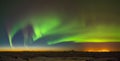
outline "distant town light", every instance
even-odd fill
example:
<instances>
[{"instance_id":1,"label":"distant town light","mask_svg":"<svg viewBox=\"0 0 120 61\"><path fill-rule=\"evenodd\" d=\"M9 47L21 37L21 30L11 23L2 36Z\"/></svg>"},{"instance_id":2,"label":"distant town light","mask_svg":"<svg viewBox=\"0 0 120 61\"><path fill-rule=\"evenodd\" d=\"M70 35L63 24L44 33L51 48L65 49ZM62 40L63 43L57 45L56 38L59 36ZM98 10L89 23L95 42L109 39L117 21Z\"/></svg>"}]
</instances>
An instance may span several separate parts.
<instances>
[{"instance_id":1,"label":"distant town light","mask_svg":"<svg viewBox=\"0 0 120 61\"><path fill-rule=\"evenodd\" d=\"M89 52L110 52L110 50L106 49L89 49L85 51Z\"/></svg>"}]
</instances>

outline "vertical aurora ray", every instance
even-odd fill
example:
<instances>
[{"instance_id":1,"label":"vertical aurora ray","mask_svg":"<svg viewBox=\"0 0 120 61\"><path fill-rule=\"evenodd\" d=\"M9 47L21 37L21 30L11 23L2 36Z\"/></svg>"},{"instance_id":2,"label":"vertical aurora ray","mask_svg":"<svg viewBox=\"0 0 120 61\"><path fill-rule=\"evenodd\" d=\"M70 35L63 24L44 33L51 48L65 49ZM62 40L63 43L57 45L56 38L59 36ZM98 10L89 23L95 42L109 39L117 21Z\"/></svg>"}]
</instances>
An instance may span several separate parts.
<instances>
[{"instance_id":1,"label":"vertical aurora ray","mask_svg":"<svg viewBox=\"0 0 120 61\"><path fill-rule=\"evenodd\" d=\"M27 25L26 22L22 21L19 21L14 24L12 25L14 26L9 27L11 28L7 30L9 30L8 35L9 39L10 47L13 47L13 43L12 40L14 36L16 33Z\"/></svg>"},{"instance_id":2,"label":"vertical aurora ray","mask_svg":"<svg viewBox=\"0 0 120 61\"><path fill-rule=\"evenodd\" d=\"M13 47L12 40L12 38L9 34L8 36L9 42L11 49Z\"/></svg>"},{"instance_id":3,"label":"vertical aurora ray","mask_svg":"<svg viewBox=\"0 0 120 61\"><path fill-rule=\"evenodd\" d=\"M25 30L24 32L24 28L25 28L30 24L32 26L33 30L34 31L30 33L34 33L31 38L32 39L34 40L32 41L37 41L35 40L42 38L40 37L45 36L53 33L50 33L57 28L56 27L60 26L60 22L61 24L60 20L60 16L59 16L55 13L54 15L53 13L51 14L46 13L48 14L41 16L40 15L36 16L32 16L28 17L25 19L17 22L12 26L10 27L8 35L9 35L9 38L10 46L13 47L12 40L12 39L16 33L17 32L20 30L23 30L24 37L24 46L25 46L30 42L25 42L28 41L29 37L28 38L30 31L29 34L27 30L27 33Z\"/></svg>"},{"instance_id":4,"label":"vertical aurora ray","mask_svg":"<svg viewBox=\"0 0 120 61\"><path fill-rule=\"evenodd\" d=\"M33 37L34 33L32 26L29 24L27 26L23 28L24 41L24 46L27 47L32 44L33 40L32 35Z\"/></svg>"}]
</instances>

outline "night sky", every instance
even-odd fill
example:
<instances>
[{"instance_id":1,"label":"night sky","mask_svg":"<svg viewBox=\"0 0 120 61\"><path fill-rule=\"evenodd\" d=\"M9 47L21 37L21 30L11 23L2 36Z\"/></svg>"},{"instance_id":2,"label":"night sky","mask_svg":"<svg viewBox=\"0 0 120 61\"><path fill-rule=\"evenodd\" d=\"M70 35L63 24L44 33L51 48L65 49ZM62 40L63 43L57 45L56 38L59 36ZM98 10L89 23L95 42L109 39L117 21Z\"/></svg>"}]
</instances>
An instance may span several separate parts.
<instances>
[{"instance_id":1,"label":"night sky","mask_svg":"<svg viewBox=\"0 0 120 61\"><path fill-rule=\"evenodd\" d=\"M39 48L40 50L44 49L49 50L71 50L86 51L90 50L91 51L95 50L98 51L100 50L120 51L120 3L119 5L120 1L118 0L1 0L0 5L1 10L0 19L0 48L17 48L19 47L23 49L26 48Z\"/></svg>"}]
</instances>

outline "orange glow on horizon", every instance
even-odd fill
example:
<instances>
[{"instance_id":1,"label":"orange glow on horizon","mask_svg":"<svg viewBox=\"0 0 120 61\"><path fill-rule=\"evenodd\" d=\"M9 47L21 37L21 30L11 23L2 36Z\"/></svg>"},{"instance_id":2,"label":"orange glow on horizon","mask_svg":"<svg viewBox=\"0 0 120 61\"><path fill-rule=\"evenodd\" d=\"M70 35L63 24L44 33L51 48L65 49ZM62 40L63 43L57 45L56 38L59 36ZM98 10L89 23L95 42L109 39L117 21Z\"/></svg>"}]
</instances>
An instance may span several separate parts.
<instances>
[{"instance_id":1,"label":"orange glow on horizon","mask_svg":"<svg viewBox=\"0 0 120 61\"><path fill-rule=\"evenodd\" d=\"M111 52L111 50L107 49L89 49L84 51L91 52Z\"/></svg>"},{"instance_id":2,"label":"orange glow on horizon","mask_svg":"<svg viewBox=\"0 0 120 61\"><path fill-rule=\"evenodd\" d=\"M67 49L66 50L62 48L48 48L50 47L46 48L41 48L43 47L39 48L34 48L30 47L32 48L0 48L0 52L22 52L26 51L31 52L41 52L54 51L72 51ZM76 50L74 51L87 52L114 52L118 50L114 50L109 48L85 48L87 49L80 50Z\"/></svg>"}]
</instances>

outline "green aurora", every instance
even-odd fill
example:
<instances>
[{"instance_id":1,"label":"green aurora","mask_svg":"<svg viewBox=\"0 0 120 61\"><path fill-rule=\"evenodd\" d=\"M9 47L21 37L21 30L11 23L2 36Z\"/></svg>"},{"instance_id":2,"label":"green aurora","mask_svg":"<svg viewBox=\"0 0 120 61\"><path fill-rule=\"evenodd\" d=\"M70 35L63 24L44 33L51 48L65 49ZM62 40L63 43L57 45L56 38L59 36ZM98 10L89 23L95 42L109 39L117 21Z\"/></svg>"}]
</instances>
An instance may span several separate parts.
<instances>
[{"instance_id":1,"label":"green aurora","mask_svg":"<svg viewBox=\"0 0 120 61\"><path fill-rule=\"evenodd\" d=\"M107 1L100 1L102 0L96 1L87 1L89 2L83 1L79 1L75 0L77 1L61 1L49 2L48 0L48 3L43 1L32 3L34 2L27 3L26 1L25 3L18 1L14 1L17 3L10 3L5 5L4 12L6 9L6 13L8 13L5 18L7 18L7 15L10 16L5 22L8 34L9 42L10 46L13 47L13 38L15 37L16 33L20 31L21 29L24 36L24 42L29 41L26 39L29 39L29 35L26 31L26 27L29 25L31 26L33 30L32 35L30 35L33 43L39 41L39 39L43 38L43 37L51 35L55 35L59 38L55 39L46 41L48 45L52 45L60 43L69 42L79 43L90 42L98 42L96 43L105 42L120 42L120 21L119 10L120 12L119 6L120 6L118 2ZM57 35L62 35L62 37L60 37ZM9 18L13 18L11 20L11 22ZM3 6L4 8L4 3ZM8 8L8 12L7 10ZM23 14L22 12L23 10Z\"/></svg>"},{"instance_id":2,"label":"green aurora","mask_svg":"<svg viewBox=\"0 0 120 61\"><path fill-rule=\"evenodd\" d=\"M34 35L32 37L34 42L38 39L42 38L44 36L51 35L60 34L64 34L68 35L68 36L57 39L57 40L50 41L46 42L50 45L58 43L66 42L70 42L71 41L76 43L85 42L120 42L120 34L119 30L120 32L119 26L117 26L114 24L110 25L112 24L99 24L99 23L94 25L94 26L89 27L88 25L87 27L86 20L84 19L76 19L78 20L70 19L74 21L72 22L65 23L64 26L62 20L62 19L60 15L56 15L59 13L55 14L53 14L54 12L51 14L49 14L49 13L43 16L40 15L36 16L31 16L26 19L24 19L24 21L16 23L17 25L18 23L17 27L15 24L12 28L10 33L9 34L9 38L12 39L15 34L17 33L14 33L21 29L25 27L29 24L31 24L31 27L32 25L34 31ZM10 41L11 47L12 45L12 41L11 39ZM70 34L72 35L69 35Z\"/></svg>"}]
</instances>

